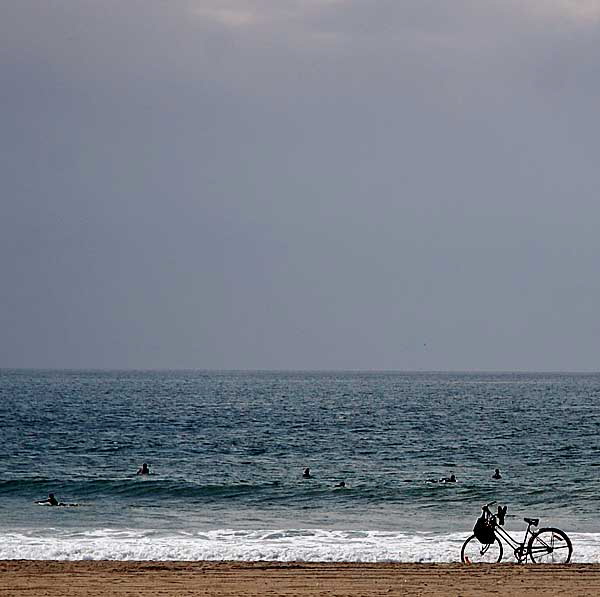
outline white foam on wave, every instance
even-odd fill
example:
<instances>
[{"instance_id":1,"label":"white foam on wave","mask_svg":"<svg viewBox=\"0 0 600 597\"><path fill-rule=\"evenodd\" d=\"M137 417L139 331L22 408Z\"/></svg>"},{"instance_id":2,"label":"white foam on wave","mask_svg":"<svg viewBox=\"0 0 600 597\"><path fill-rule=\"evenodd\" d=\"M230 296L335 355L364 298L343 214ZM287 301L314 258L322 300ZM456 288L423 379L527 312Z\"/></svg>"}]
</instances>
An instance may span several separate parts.
<instances>
[{"instance_id":1,"label":"white foam on wave","mask_svg":"<svg viewBox=\"0 0 600 597\"><path fill-rule=\"evenodd\" d=\"M167 535L159 531L118 530L102 529L65 533L47 529L42 533L22 532L0 532L0 559L63 560L119 560L187 561L206 560L340 562L459 562L461 545L469 532L443 535L431 533L406 534L375 531L291 530L233 530L225 529L202 532ZM574 546L573 561L600 563L600 534L578 533L570 535ZM510 560L505 552L505 561Z\"/></svg>"}]
</instances>

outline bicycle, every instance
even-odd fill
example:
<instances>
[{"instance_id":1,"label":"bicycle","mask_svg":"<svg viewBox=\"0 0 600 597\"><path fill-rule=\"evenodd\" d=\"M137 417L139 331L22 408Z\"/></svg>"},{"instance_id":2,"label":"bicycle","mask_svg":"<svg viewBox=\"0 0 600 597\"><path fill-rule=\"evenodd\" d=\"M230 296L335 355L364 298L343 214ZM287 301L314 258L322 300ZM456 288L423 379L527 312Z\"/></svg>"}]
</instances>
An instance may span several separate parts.
<instances>
[{"instance_id":1,"label":"bicycle","mask_svg":"<svg viewBox=\"0 0 600 597\"><path fill-rule=\"evenodd\" d=\"M562 530L552 527L544 527L534 532L531 527L537 527L540 519L524 517L524 521L528 524L522 543L516 540L503 528L506 507L499 507L497 514L492 513L489 508L494 502L482 506L482 515L474 529L474 534L465 541L461 550L461 561L468 564L473 563L499 563L503 556L503 541L512 549L517 563L523 563L529 560L533 563L556 563L565 564L569 562L572 554L572 544L568 536Z\"/></svg>"}]
</instances>

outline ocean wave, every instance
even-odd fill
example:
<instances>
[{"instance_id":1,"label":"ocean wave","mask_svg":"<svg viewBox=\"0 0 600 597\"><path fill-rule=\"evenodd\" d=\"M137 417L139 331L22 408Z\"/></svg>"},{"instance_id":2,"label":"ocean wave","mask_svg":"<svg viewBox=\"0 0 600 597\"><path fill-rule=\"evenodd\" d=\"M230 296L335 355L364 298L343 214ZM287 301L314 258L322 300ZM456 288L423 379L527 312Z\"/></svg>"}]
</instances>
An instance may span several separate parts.
<instances>
[{"instance_id":1,"label":"ocean wave","mask_svg":"<svg viewBox=\"0 0 600 597\"><path fill-rule=\"evenodd\" d=\"M124 505L167 502L178 505L184 510L187 505L198 503L220 505L226 508L232 504L258 505L267 508L273 506L296 508L324 506L338 510L379 505L388 507L409 505L414 508L444 512L451 508L454 516L461 512L465 503L478 504L490 501L496 496L487 485L480 486L469 483L432 483L422 479L416 480L404 479L376 484L364 483L350 484L344 488L336 487L334 481L286 482L275 479L261 482L236 481L216 483L204 483L190 480L140 476L120 479L99 479L82 477L69 479L34 477L0 480L0 495L15 500L29 501L42 498L52 491L63 501L74 502L117 501ZM506 489L504 500L511 504L526 506L550 504L551 509L563 508L566 512L571 509L572 491L552 491L543 487L530 487L519 493ZM586 498L587 509L579 505L578 514L596 506L597 498L591 490L579 489L577 494Z\"/></svg>"},{"instance_id":2,"label":"ocean wave","mask_svg":"<svg viewBox=\"0 0 600 597\"><path fill-rule=\"evenodd\" d=\"M339 531L317 529L241 530L223 529L192 533L166 534L157 530L99 529L66 533L47 528L44 532L4 532L0 534L0 559L65 560L118 560L190 561L205 560L339 562L455 562L460 561L460 547L470 532L446 534L425 533L409 534L365 530ZM571 537L574 547L572 561L600 563L600 534L574 533ZM507 554L504 561L511 561Z\"/></svg>"},{"instance_id":3,"label":"ocean wave","mask_svg":"<svg viewBox=\"0 0 600 597\"><path fill-rule=\"evenodd\" d=\"M138 477L131 479L108 479L70 480L34 478L11 480L0 480L0 495L22 494L36 496L50 492L72 496L78 499L92 498L102 496L141 498L148 496L154 498L184 498L189 499L228 498L271 490L280 484L276 481L271 483L257 484L243 483L201 484L189 481L156 479L144 477Z\"/></svg>"}]
</instances>

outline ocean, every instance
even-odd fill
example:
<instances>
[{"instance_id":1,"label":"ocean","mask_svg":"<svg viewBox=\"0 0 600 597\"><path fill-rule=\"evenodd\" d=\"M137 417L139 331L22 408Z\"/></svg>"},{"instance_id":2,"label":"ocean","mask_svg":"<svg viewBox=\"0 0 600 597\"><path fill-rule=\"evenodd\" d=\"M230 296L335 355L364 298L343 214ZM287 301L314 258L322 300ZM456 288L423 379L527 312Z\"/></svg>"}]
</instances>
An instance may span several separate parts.
<instances>
[{"instance_id":1,"label":"ocean","mask_svg":"<svg viewBox=\"0 0 600 597\"><path fill-rule=\"evenodd\" d=\"M542 526L559 526L572 538L575 562L600 562L600 374L473 373L120 371L0 370L0 559L226 560L459 562L461 542L469 535L483 503L494 501L508 506L507 528L519 538L525 530L523 516L540 517ZM70 506L54 507L33 503L51 493ZM152 474L140 477L135 472L146 461ZM437 482L454 473L457 483ZM495 467L503 473L500 480L491 479ZM307 466L312 478L301 476Z\"/></svg>"}]
</instances>

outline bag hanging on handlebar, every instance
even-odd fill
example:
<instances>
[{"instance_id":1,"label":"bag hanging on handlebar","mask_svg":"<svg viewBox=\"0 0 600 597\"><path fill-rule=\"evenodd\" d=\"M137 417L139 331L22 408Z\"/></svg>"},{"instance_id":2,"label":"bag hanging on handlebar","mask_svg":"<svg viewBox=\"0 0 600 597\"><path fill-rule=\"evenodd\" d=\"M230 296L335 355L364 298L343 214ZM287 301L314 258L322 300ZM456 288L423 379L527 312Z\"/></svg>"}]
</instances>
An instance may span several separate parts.
<instances>
[{"instance_id":1,"label":"bag hanging on handlebar","mask_svg":"<svg viewBox=\"0 0 600 597\"><path fill-rule=\"evenodd\" d=\"M473 529L473 533L480 543L485 544L492 544L495 540L495 536L493 523L491 518L490 518L483 515L479 518L478 518Z\"/></svg>"}]
</instances>

